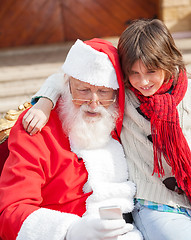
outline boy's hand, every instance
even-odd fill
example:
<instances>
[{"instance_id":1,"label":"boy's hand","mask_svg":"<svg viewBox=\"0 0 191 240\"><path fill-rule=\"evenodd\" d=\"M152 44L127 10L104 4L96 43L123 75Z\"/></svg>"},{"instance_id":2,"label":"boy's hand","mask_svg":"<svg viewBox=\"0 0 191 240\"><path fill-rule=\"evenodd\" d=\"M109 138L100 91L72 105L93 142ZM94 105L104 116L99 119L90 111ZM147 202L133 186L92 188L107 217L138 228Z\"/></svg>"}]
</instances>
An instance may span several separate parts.
<instances>
[{"instance_id":1,"label":"boy's hand","mask_svg":"<svg viewBox=\"0 0 191 240\"><path fill-rule=\"evenodd\" d=\"M23 120L22 121L24 129L31 135L33 135L40 131L45 125L48 121L53 105L50 99L41 97L38 101L34 106L29 109L27 113L23 116Z\"/></svg>"}]
</instances>

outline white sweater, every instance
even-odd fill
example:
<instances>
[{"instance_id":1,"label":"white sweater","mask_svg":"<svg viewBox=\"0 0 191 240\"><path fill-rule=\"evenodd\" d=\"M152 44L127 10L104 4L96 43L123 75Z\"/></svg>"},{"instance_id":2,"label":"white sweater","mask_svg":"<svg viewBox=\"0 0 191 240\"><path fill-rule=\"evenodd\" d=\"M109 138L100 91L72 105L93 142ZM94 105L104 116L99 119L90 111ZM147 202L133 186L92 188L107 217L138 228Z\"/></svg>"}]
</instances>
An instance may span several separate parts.
<instances>
[{"instance_id":1,"label":"white sweater","mask_svg":"<svg viewBox=\"0 0 191 240\"><path fill-rule=\"evenodd\" d=\"M153 143L146 137L151 134L150 122L137 112L136 108L140 105L139 101L135 95L129 90L127 90L126 95L126 101L125 114L123 123L123 127L121 137L122 142L125 152L128 165L130 181L131 179L137 185L137 189L136 198L144 199L149 201L153 201L160 204L164 204L169 205L175 207L181 206L191 208L191 205L185 195L178 195L177 193L166 188L162 181L168 177L172 176L170 166L166 164L166 162L163 158L163 166L165 171L165 175L162 179L158 178L158 174L152 175L153 171ZM178 108L180 123L183 133L190 147L191 147L191 80L189 80L188 90L184 98L180 103L177 108Z\"/></svg>"},{"instance_id":2,"label":"white sweater","mask_svg":"<svg viewBox=\"0 0 191 240\"><path fill-rule=\"evenodd\" d=\"M126 93L126 102L125 113L121 138L125 152L129 171L129 177L137 186L137 190L136 197L162 204L166 204L175 207L181 206L191 208L189 201L185 195L178 195L177 193L167 189L162 181L171 175L171 170L164 159L163 164L165 175L163 179L159 179L157 175L152 175L153 171L153 146L147 136L151 134L150 126L150 122L138 113L136 109L140 105L139 101L131 91L127 90ZM34 98L44 96L52 100L54 107L62 91L64 79L64 72L60 72L52 75L47 79L41 88L33 97ZM182 102L178 106L180 125L190 147L191 149L191 80L190 78L187 92Z\"/></svg>"}]
</instances>

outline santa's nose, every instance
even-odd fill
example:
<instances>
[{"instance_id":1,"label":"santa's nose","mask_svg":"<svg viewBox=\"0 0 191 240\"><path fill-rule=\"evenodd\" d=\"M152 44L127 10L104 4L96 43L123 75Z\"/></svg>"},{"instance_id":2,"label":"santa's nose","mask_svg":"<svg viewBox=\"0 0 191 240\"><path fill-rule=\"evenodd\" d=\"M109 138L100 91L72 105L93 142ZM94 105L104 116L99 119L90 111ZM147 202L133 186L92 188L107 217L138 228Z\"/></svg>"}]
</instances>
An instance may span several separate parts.
<instances>
[{"instance_id":1,"label":"santa's nose","mask_svg":"<svg viewBox=\"0 0 191 240\"><path fill-rule=\"evenodd\" d=\"M93 93L92 96L92 98L89 105L91 109L95 109L98 105L99 103L99 99L96 93Z\"/></svg>"}]
</instances>

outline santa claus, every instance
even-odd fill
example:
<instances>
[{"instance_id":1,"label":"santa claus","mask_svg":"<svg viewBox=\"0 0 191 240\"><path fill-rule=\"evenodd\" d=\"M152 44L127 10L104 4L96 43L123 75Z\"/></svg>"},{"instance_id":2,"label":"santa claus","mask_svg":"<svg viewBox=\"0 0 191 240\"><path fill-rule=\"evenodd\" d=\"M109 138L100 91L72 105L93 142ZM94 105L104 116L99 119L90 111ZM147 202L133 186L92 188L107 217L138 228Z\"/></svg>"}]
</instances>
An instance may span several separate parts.
<instances>
[{"instance_id":1,"label":"santa claus","mask_svg":"<svg viewBox=\"0 0 191 240\"><path fill-rule=\"evenodd\" d=\"M143 238L137 229L131 224L122 219L101 219L99 215L99 207L119 206L124 216L133 211L133 199L135 192L135 185L128 180L128 172L127 165L123 150L119 140L122 124L124 104L124 91L117 51L109 42L99 39L93 39L85 42L77 40L70 50L63 65L61 73L55 76L62 78L62 95L56 107L51 113L48 123L38 134L31 136L24 131L22 124L22 114L12 129L9 139L9 147L10 153L3 170L0 182L0 234L3 240L62 240L99 240L103 239L138 240Z\"/></svg>"}]
</instances>

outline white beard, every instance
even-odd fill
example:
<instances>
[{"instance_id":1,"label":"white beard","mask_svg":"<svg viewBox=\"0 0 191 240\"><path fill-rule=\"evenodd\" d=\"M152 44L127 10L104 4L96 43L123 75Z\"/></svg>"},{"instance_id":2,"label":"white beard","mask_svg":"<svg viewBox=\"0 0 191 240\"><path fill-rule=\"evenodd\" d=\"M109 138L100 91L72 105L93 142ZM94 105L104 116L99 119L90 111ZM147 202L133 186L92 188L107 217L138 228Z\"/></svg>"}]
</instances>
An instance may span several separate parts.
<instances>
[{"instance_id":1,"label":"white beard","mask_svg":"<svg viewBox=\"0 0 191 240\"><path fill-rule=\"evenodd\" d=\"M111 137L111 133L115 126L117 115L117 109L116 105L112 105L107 109L102 106L98 106L94 111L100 113L100 117L84 117L84 112L88 110L88 109L92 111L88 105L82 105L80 108L75 106L72 101L71 95L68 88L64 93L59 101L59 105L58 109L60 118L62 122L62 126L67 135L69 136L71 147L77 149L93 149L97 148L102 147L109 141Z\"/></svg>"}]
</instances>

